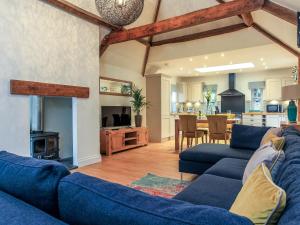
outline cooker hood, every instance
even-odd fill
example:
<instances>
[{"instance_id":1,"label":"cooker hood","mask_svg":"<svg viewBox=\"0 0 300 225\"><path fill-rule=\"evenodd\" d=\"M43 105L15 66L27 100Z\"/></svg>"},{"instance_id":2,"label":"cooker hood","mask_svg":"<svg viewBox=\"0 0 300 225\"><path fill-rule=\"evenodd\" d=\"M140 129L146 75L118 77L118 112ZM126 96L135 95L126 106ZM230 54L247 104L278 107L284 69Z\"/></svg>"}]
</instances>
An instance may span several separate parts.
<instances>
[{"instance_id":1,"label":"cooker hood","mask_svg":"<svg viewBox=\"0 0 300 225\"><path fill-rule=\"evenodd\" d=\"M231 97L241 96L245 96L244 94L239 91L235 89L236 75L235 73L230 73L229 76L229 89L219 94L219 95L224 97L228 97L233 96Z\"/></svg>"}]
</instances>

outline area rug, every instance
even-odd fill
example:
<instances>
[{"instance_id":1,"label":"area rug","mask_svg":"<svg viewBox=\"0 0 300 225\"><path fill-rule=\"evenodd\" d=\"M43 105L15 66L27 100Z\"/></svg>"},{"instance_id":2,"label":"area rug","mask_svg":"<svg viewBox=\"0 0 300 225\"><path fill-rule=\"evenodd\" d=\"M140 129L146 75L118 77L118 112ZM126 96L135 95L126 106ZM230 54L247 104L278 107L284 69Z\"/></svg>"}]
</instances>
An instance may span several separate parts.
<instances>
[{"instance_id":1,"label":"area rug","mask_svg":"<svg viewBox=\"0 0 300 225\"><path fill-rule=\"evenodd\" d=\"M150 173L138 180L133 183L129 186L135 189L149 194L154 196L158 196L167 198L171 198L173 197L180 192L190 184L190 182L186 181L182 181L178 179L174 179L163 177L157 176L153 174Z\"/></svg>"}]
</instances>

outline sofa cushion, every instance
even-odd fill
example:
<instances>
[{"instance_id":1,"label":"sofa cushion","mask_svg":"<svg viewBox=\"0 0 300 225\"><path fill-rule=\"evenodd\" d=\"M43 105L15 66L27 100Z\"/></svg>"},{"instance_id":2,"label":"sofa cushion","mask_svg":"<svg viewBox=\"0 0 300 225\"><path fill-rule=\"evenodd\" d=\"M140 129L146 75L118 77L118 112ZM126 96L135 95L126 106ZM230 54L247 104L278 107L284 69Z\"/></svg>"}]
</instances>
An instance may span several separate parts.
<instances>
[{"instance_id":1,"label":"sofa cushion","mask_svg":"<svg viewBox=\"0 0 300 225\"><path fill-rule=\"evenodd\" d=\"M7 193L28 203L44 211L53 215L57 215L58 210L57 197L57 187L61 178L69 174L69 172L62 164L53 161L39 160L31 158L17 156L13 154L2 151L0 154L0 190Z\"/></svg>"},{"instance_id":2,"label":"sofa cushion","mask_svg":"<svg viewBox=\"0 0 300 225\"><path fill-rule=\"evenodd\" d=\"M219 161L204 173L223 177L235 179L242 180L243 174L247 164L248 160L239 159L229 158L224 158Z\"/></svg>"},{"instance_id":3,"label":"sofa cushion","mask_svg":"<svg viewBox=\"0 0 300 225\"><path fill-rule=\"evenodd\" d=\"M176 200L158 197L154 197L136 190L116 184L111 183L95 178L78 173L75 173L62 179L59 185L59 204L60 214L63 220L69 224L74 225L102 225L106 224L121 225L182 225L186 224L209 225L217 225L228 224L235 225L252 224L249 220L244 217L240 217L230 213L226 210L218 208L206 206L198 206L188 203Z\"/></svg>"},{"instance_id":4,"label":"sofa cushion","mask_svg":"<svg viewBox=\"0 0 300 225\"><path fill-rule=\"evenodd\" d=\"M202 205L207 205L226 209L230 209L231 206L242 187L242 181L240 180L222 177L208 174L205 174L201 176L189 186L180 193L173 198L175 199L185 201L195 204Z\"/></svg>"},{"instance_id":5,"label":"sofa cushion","mask_svg":"<svg viewBox=\"0 0 300 225\"><path fill-rule=\"evenodd\" d=\"M211 163L213 164L224 158L232 158L245 159L247 160L252 156L253 152L252 150L246 150L230 148L228 145L220 144L201 144L184 151L180 154L180 159L182 160L193 161Z\"/></svg>"},{"instance_id":6,"label":"sofa cushion","mask_svg":"<svg viewBox=\"0 0 300 225\"><path fill-rule=\"evenodd\" d=\"M12 196L0 191L0 225L64 225L65 223L54 218L42 211L22 201L17 199Z\"/></svg>"},{"instance_id":7,"label":"sofa cushion","mask_svg":"<svg viewBox=\"0 0 300 225\"><path fill-rule=\"evenodd\" d=\"M232 128L232 137L230 147L233 148L246 149L255 150L259 148L263 137L270 128L268 127L260 127L241 125L235 124Z\"/></svg>"}]
</instances>

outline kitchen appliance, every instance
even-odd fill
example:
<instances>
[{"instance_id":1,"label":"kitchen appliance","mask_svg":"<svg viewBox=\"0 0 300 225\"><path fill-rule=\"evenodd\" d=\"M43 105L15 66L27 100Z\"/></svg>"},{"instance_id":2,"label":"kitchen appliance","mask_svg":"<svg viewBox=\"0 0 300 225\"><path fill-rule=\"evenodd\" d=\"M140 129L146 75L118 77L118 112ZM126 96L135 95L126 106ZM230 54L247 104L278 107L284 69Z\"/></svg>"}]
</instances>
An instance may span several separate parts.
<instances>
[{"instance_id":1,"label":"kitchen appliance","mask_svg":"<svg viewBox=\"0 0 300 225\"><path fill-rule=\"evenodd\" d=\"M221 112L223 113L227 113L228 110L235 114L241 114L245 112L245 95L239 91L235 89L236 78L236 74L232 73L230 73L228 78L229 84L229 89L219 94L221 97Z\"/></svg>"},{"instance_id":2,"label":"kitchen appliance","mask_svg":"<svg viewBox=\"0 0 300 225\"><path fill-rule=\"evenodd\" d=\"M280 112L279 113L283 112L283 109L282 104L267 104L266 107L266 111L270 113L276 113Z\"/></svg>"}]
</instances>

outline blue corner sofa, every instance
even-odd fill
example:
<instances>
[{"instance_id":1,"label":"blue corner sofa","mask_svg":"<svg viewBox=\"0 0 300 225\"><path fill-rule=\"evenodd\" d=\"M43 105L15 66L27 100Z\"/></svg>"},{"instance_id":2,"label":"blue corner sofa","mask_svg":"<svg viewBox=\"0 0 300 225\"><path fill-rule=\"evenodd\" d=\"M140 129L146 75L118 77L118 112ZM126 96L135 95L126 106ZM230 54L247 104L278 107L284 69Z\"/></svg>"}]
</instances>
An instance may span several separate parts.
<instances>
[{"instance_id":1,"label":"blue corner sofa","mask_svg":"<svg viewBox=\"0 0 300 225\"><path fill-rule=\"evenodd\" d=\"M195 173L201 175L192 184L172 199L168 199L151 196L133 189L78 173L71 174L64 166L56 162L39 160L17 156L4 151L0 152L0 225L57 225L61 224L82 225L183 225L187 224L194 225L253 225L249 219L233 214L228 211L237 194L241 188L241 177L247 161L259 144L262 137L267 129L241 126L236 126L233 130L233 140L230 147L223 145L201 145L183 152L180 156L180 171ZM283 225L300 225L300 132L291 127L282 132L286 139L285 151L287 157L274 181L287 192L287 206L278 224ZM193 157L189 158L190 153Z\"/></svg>"}]
</instances>

